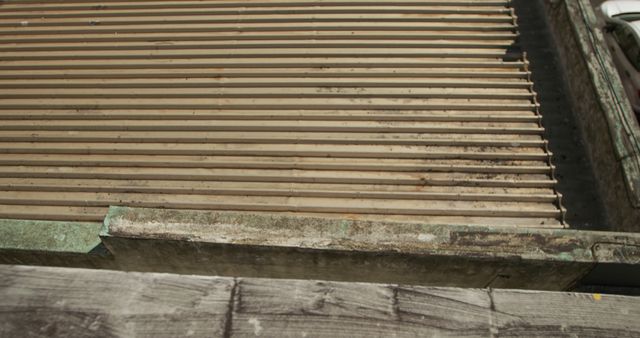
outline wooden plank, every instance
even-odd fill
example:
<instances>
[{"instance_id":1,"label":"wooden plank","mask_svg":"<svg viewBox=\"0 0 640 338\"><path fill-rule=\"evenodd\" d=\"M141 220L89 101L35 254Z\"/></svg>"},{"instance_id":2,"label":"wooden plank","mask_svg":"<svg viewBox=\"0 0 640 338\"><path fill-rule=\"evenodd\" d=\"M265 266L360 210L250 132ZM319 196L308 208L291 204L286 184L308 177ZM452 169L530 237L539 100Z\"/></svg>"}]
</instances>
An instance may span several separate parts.
<instances>
[{"instance_id":1,"label":"wooden plank","mask_svg":"<svg viewBox=\"0 0 640 338\"><path fill-rule=\"evenodd\" d=\"M123 33L154 33L145 26L164 25L168 27L159 27L158 33L169 33L168 28L182 23L186 25L180 28L175 32L221 32L256 31L311 31L314 26L323 30L343 31L348 29L365 30L379 30L383 28L394 31L471 31L473 27L480 27L480 31L493 32L514 32L517 28L511 17L505 15L491 16L484 15L424 14L410 12L391 14L380 14L380 25L375 25L375 21L368 13L338 14L293 15L225 16L211 16L204 12L199 12L197 16L192 15L190 19L184 20L180 13L176 16L172 16L168 13L157 16L131 15L123 17L71 17L45 17L41 16L25 18L0 16L0 26L6 29L4 35L21 36L44 35L47 27L55 27L51 32L61 34L96 34L113 33L121 25ZM137 18L143 22L142 26L133 25L132 18ZM72 24L79 21L84 21L85 25ZM37 25L41 23L52 22L46 25ZM104 26L100 24L103 20L107 22ZM36 22L31 28L29 22Z\"/></svg>"},{"instance_id":2,"label":"wooden plank","mask_svg":"<svg viewBox=\"0 0 640 338\"><path fill-rule=\"evenodd\" d=\"M202 120L284 120L313 121L386 121L439 122L486 122L521 123L530 122L539 124L541 117L534 112L502 111L493 111L489 113L485 111L425 110L335 110L316 110L312 109L296 110L271 110L267 109L255 110L250 109L233 111L216 109L159 109L155 110L123 109L119 110L107 109L89 109L85 110L61 109L45 109L33 110L8 109L0 111L0 118L7 120L122 120L181 120L185 121Z\"/></svg>"},{"instance_id":3,"label":"wooden plank","mask_svg":"<svg viewBox=\"0 0 640 338\"><path fill-rule=\"evenodd\" d=\"M13 80L18 81L56 79L88 79L105 81L123 79L163 79L167 78L192 80L199 79L211 79L224 78L231 81L237 79L252 78L291 78L321 81L322 78L333 78L340 79L349 78L360 80L367 78L400 82L400 79L413 79L425 81L432 79L443 81L454 81L463 78L467 78L471 81L495 81L507 83L525 83L529 74L523 71L499 69L467 68L464 72L459 69L452 69L441 71L425 68L421 69L415 68L410 72L399 69L381 68L367 69L322 67L324 68L280 68L270 69L266 68L238 69L229 68L225 69L197 68L191 69L183 68L155 70L151 69L142 69L130 70L112 69L107 73L78 69L74 70L56 69L40 70L6 71L0 74L0 79L4 81Z\"/></svg>"},{"instance_id":4,"label":"wooden plank","mask_svg":"<svg viewBox=\"0 0 640 338\"><path fill-rule=\"evenodd\" d=\"M0 126L0 130L27 130L32 131L39 130L116 131L214 131L297 132L313 132L390 133L477 134L541 135L545 130L532 122L521 123L513 122L508 123L480 122L428 121L424 122L412 121L286 121L246 120L198 120L186 121L174 120L168 121L158 120L129 120L125 119L104 121L98 120L79 121L73 120L55 120L51 121L30 119L7 121Z\"/></svg>"},{"instance_id":5,"label":"wooden plank","mask_svg":"<svg viewBox=\"0 0 640 338\"><path fill-rule=\"evenodd\" d=\"M225 68L255 68L259 69L272 68L302 68L307 67L322 68L326 67L341 68L419 68L438 68L467 69L496 68L514 70L523 70L527 62L515 61L510 62L491 60L445 60L419 59L403 57L386 58L382 57L349 57L330 59L308 56L306 57L299 57L294 60L269 59L258 62L254 58L214 59L209 60L203 59L193 59L186 62L159 60L132 61L122 60L117 62L82 60L78 60L72 63L32 62L9 61L0 63L0 70L20 70L85 69L154 69Z\"/></svg>"},{"instance_id":6,"label":"wooden plank","mask_svg":"<svg viewBox=\"0 0 640 338\"><path fill-rule=\"evenodd\" d=\"M319 336L382 336L393 333L402 336L447 336L461 335L473 337L487 336L491 330L491 314L489 297L483 289L465 289L427 288L355 283L346 284L330 282L310 281L288 282L289 292L280 286L267 280L241 279L235 297L232 335L284 335L295 332L311 332Z\"/></svg>"},{"instance_id":7,"label":"wooden plank","mask_svg":"<svg viewBox=\"0 0 640 338\"><path fill-rule=\"evenodd\" d=\"M212 16L177 16L167 15L155 18L145 17L130 17L91 19L86 18L68 19L31 19L27 22L16 19L0 19L0 27L22 29L1 30L0 38L17 41L21 39L42 38L47 35L44 27L57 35L48 37L63 39L81 35L89 39L111 34L117 30L126 38L128 34L156 34L176 36L185 33L197 33L240 34L250 32L254 34L270 34L270 32L306 32L306 34L322 34L322 32L337 32L353 31L358 32L383 30L387 33L400 32L463 32L474 35L497 33L516 33L517 28L512 21L498 20L484 16L477 17L461 16L433 16L402 14L383 14L375 16L354 14L336 15L286 15L238 16L231 18L224 18Z\"/></svg>"},{"instance_id":8,"label":"wooden plank","mask_svg":"<svg viewBox=\"0 0 640 338\"><path fill-rule=\"evenodd\" d=\"M383 336L393 334L404 336L454 336L485 337L495 335L523 334L531 336L561 334L567 333L590 336L608 335L613 331L622 336L633 336L639 333L640 326L626 324L627 313L638 313L637 301L632 297L601 295L502 290L494 292L478 289L454 289L380 285L376 286L355 283L346 285L337 283L301 281L285 285L264 280L243 280L239 281L234 313L232 333L240 335L264 334L285 335L296 332L312 332L319 336L335 337L348 336ZM513 301L521 299L535 306L524 313L521 306L505 309L493 304L491 297L500 294L506 299ZM564 324L563 318L554 317L541 299L554 299L557 304L556 310L571 316L576 308L581 309L581 315L572 315L579 321L571 321L574 325ZM549 320L538 320L538 314ZM602 320L611 316L613 321Z\"/></svg>"},{"instance_id":9,"label":"wooden plank","mask_svg":"<svg viewBox=\"0 0 640 338\"><path fill-rule=\"evenodd\" d=\"M510 11L506 8L495 9L482 7L455 8L432 6L354 6L346 5L338 7L320 7L308 6L303 8L289 7L271 8L225 9L212 9L204 8L195 10L187 8L167 8L140 10L115 9L111 10L67 11L42 11L37 7L27 12L0 12L0 18L5 19L63 18L73 18L92 17L96 18L109 17L144 16L162 16L168 13L175 15L218 15L222 16L251 15L303 14L309 15L320 14L386 14L390 13L399 14L463 15L482 15L493 16L510 19Z\"/></svg>"},{"instance_id":10,"label":"wooden plank","mask_svg":"<svg viewBox=\"0 0 640 338\"><path fill-rule=\"evenodd\" d=\"M222 48L205 50L195 49L173 50L129 51L45 52L31 52L27 53L7 52L0 55L0 61L15 61L24 63L30 61L48 61L59 60L63 61L86 60L123 60L208 59L223 58L227 59L244 58L303 58L308 57L331 58L374 57L389 58L399 57L414 58L446 58L466 60L478 59L483 60L518 59L522 56L520 52L511 52L498 48L439 48L425 48L405 47L389 49L388 45L384 45L356 48L349 48L352 44L346 43L342 45L335 44L325 47L318 44L302 45L297 46L284 44L278 46L274 44L269 47L255 46L244 48Z\"/></svg>"},{"instance_id":11,"label":"wooden plank","mask_svg":"<svg viewBox=\"0 0 640 338\"><path fill-rule=\"evenodd\" d=\"M314 39L319 41L336 40L383 40L394 39L402 41L432 41L436 40L474 42L480 41L491 42L514 43L518 35L510 32L484 33L461 32L454 30L450 31L438 30L433 32L415 31L361 31L357 30L329 31L317 30L315 31L267 32L217 32L217 34L192 32L175 32L161 33L157 32L141 33L120 33L116 36L109 34L71 34L63 36L57 35L41 35L33 34L23 37L0 35L0 42L7 45L3 49L9 51L29 47L54 47L58 44L64 44L68 47L80 47L76 44L81 44L88 47L107 47L113 44L120 46L127 46L139 44L157 45L180 42L184 43L196 41L239 41L266 40L270 41L307 40ZM160 28L161 32L167 28ZM179 26L185 28L184 24Z\"/></svg>"},{"instance_id":12,"label":"wooden plank","mask_svg":"<svg viewBox=\"0 0 640 338\"><path fill-rule=\"evenodd\" d=\"M358 158L302 157L277 157L255 156L248 157L236 156L219 156L155 155L151 156L119 154L115 155L49 154L0 154L0 165L7 166L28 166L125 167L188 168L235 168L258 169L298 169L372 171L412 172L493 173L516 174L549 174L553 168L546 160L532 161L519 161L513 160L489 163L481 160L437 159L404 159L400 161L396 159L378 159L374 160Z\"/></svg>"},{"instance_id":13,"label":"wooden plank","mask_svg":"<svg viewBox=\"0 0 640 338\"><path fill-rule=\"evenodd\" d=\"M438 122L451 122L520 123L538 123L542 118L533 111L511 111L505 110L488 112L484 111L462 110L454 110L448 111L435 109L429 110L388 110L364 109L340 110L336 109L320 110L315 109L287 110L254 109L236 110L212 109L159 109L155 110L133 109L50 109L44 108L31 110L19 109L10 109L0 110L0 117L5 120L72 120L77 121L84 120L88 121L99 120L144 120L165 121L169 124L171 120L193 121L208 120L247 120L260 121L264 120L285 121L291 120L306 121L372 121L385 122L389 121ZM533 136L531 139L540 139Z\"/></svg>"},{"instance_id":14,"label":"wooden plank","mask_svg":"<svg viewBox=\"0 0 640 338\"><path fill-rule=\"evenodd\" d=\"M562 212L548 203L524 202L446 200L376 199L331 197L327 198L315 197L228 195L223 196L209 195L154 194L148 193L104 193L58 192L4 191L0 197L0 205L24 205L106 207L113 205L126 205L145 208L163 208L184 209L294 212L342 213L392 215L457 216L504 217L522 217L559 218Z\"/></svg>"},{"instance_id":15,"label":"wooden plank","mask_svg":"<svg viewBox=\"0 0 640 338\"><path fill-rule=\"evenodd\" d=\"M411 4L406 3L400 6L393 2L377 3L373 5L369 3L339 2L319 4L311 2L303 2L292 5L284 3L273 3L263 7L254 2L252 6L245 6L242 2L228 3L223 7L214 2L186 2L162 3L112 4L99 6L57 5L44 5L21 8L9 6L6 12L18 15L22 12L33 15L48 12L55 14L61 13L80 14L103 13L110 15L112 13L133 13L162 12L174 8L178 13L182 9L200 9L205 10L216 9L208 12L217 13L221 15L256 14L265 14L280 13L284 14L297 13L334 12L332 11L347 12L365 9L374 9L381 13L411 10L440 11L463 14L510 14L509 9L504 6L474 6L473 4L449 3L442 1L438 3L421 3L415 2Z\"/></svg>"},{"instance_id":16,"label":"wooden plank","mask_svg":"<svg viewBox=\"0 0 640 338\"><path fill-rule=\"evenodd\" d=\"M1 267L2 282L0 306L1 336L35 336L44 334L48 336L83 336L97 333L109 336L220 336L224 332L230 294L234 284L233 279L187 277L176 275L149 275L139 274L125 275L113 272L88 270L81 276L66 270L20 267ZM42 297L48 294L45 302Z\"/></svg>"},{"instance_id":17,"label":"wooden plank","mask_svg":"<svg viewBox=\"0 0 640 338\"><path fill-rule=\"evenodd\" d=\"M57 11L61 10L70 11L89 11L98 9L102 10L123 9L155 9L178 8L259 8L304 7L310 6L317 7L367 6L371 7L376 6L413 6L446 7L462 8L477 7L483 8L490 7L496 7L496 9L503 10L509 5L509 1L493 1L489 2L473 1L404 1L400 2L356 1L287 1L265 2L238 2L216 1L205 3L197 1L164 2L158 1L143 1L135 3L119 2L112 2L89 2L80 4L76 3L59 3L53 4L39 3L38 6L33 6L33 3L15 3L7 2L3 4L3 11L11 12L36 10L41 11Z\"/></svg>"},{"instance_id":18,"label":"wooden plank","mask_svg":"<svg viewBox=\"0 0 640 338\"><path fill-rule=\"evenodd\" d=\"M613 333L620 338L640 335L640 324L627 319L640 315L638 298L625 296L533 291L444 288L399 285L300 280L216 277L79 269L17 266L4 265L0 268L3 279L0 319L3 323L0 333L7 336L25 335L74 336L93 335L98 331L114 336L151 335L158 337L187 336L290 336L306 333L321 337L354 337L398 335L403 336L452 336L485 337L493 335L552 335L607 336Z\"/></svg>"},{"instance_id":19,"label":"wooden plank","mask_svg":"<svg viewBox=\"0 0 640 338\"><path fill-rule=\"evenodd\" d=\"M500 328L503 335L518 336L546 335L558 328L566 334L589 337L608 336L640 336L640 326L637 321L630 319L640 317L640 304L623 302L622 300L637 300L637 298L616 296L605 294L569 294L540 293L524 290L506 290L494 289L491 294L496 313L495 320ZM524 320L530 325L519 326L513 324ZM619 315L611 316L614 312Z\"/></svg>"},{"instance_id":20,"label":"wooden plank","mask_svg":"<svg viewBox=\"0 0 640 338\"><path fill-rule=\"evenodd\" d=\"M294 143L282 144L267 144L263 145L235 143L189 144L183 144L163 143L159 144L147 143L85 143L80 144L68 143L48 143L42 142L26 143L10 142L4 143L0 142L0 154L86 154L157 155L228 156L314 157L412 159L491 160L498 161L521 160L546 161L551 154L541 151L525 151L501 152L499 148L492 151L487 151L481 148L477 149L446 147L430 147L427 152L424 146L393 145L365 145L299 144Z\"/></svg>"},{"instance_id":21,"label":"wooden plank","mask_svg":"<svg viewBox=\"0 0 640 338\"><path fill-rule=\"evenodd\" d=\"M74 109L78 110L97 109L154 109L215 109L238 110L264 109L271 110L302 110L310 108L316 110L363 110L367 109L378 110L444 110L448 109L457 110L488 111L534 111L540 105L522 100L517 101L489 100L473 101L461 99L456 100L436 99L380 99L374 98L352 99L346 98L293 100L284 103L279 99L183 99L138 99L134 101L125 99L57 99L32 99L28 100L10 99L0 100L0 110L41 109Z\"/></svg>"},{"instance_id":22,"label":"wooden plank","mask_svg":"<svg viewBox=\"0 0 640 338\"><path fill-rule=\"evenodd\" d=\"M241 5L250 7L255 6L261 7L273 4L277 7L281 4L286 4L292 6L303 4L307 5L312 4L316 6L329 5L339 5L343 3L350 4L357 4L366 5L370 4L397 5L399 6L421 4L442 4L449 3L441 0L431 0L421 1L415 0L393 1L350 0L346 2L331 0L315 0L311 1L289 0L282 0L271 2L251 0L248 3L235 1L224 1L218 0L217 2L223 7L228 5L232 6ZM499 6L503 5L507 6L509 2L505 0L456 0L452 2L458 5ZM59 0L5 0L4 4L17 7L50 4L60 4ZM65 4L76 4L78 3L86 5L92 3L85 0L65 0ZM128 3L127 1L118 0L103 0L97 4ZM140 3L151 2L166 3L162 0L139 0Z\"/></svg>"},{"instance_id":23,"label":"wooden plank","mask_svg":"<svg viewBox=\"0 0 640 338\"><path fill-rule=\"evenodd\" d=\"M147 180L118 180L80 179L66 180L62 179L32 178L19 179L13 178L0 178L0 191L77 192L124 193L176 194L211 195L264 196L321 197L352 198L381 199L402 199L425 200L530 202L542 202L553 203L557 197L550 189L519 189L515 188L507 189L480 189L473 187L450 187L424 186L417 192L415 188L398 185L374 185L264 182L218 182Z\"/></svg>"},{"instance_id":24,"label":"wooden plank","mask_svg":"<svg viewBox=\"0 0 640 338\"><path fill-rule=\"evenodd\" d=\"M91 80L77 79L28 81L24 80L0 80L0 89L30 89L107 88L223 88L286 88L290 90L294 88L319 87L324 89L343 88L459 88L473 88L480 92L484 92L490 89L523 89L528 90L533 85L529 81L478 81L464 81L460 79L437 79L433 80L409 78L405 79L393 78L388 79L382 78L370 78L365 79L341 77L337 78L325 77L320 79L314 78L298 78L294 76L288 77L281 76L281 78L257 77L234 78L220 77L215 79L199 78L186 78L176 79L172 81L142 80L131 79L127 81L108 79ZM495 94L506 92L501 90L495 90Z\"/></svg>"},{"instance_id":25,"label":"wooden plank","mask_svg":"<svg viewBox=\"0 0 640 338\"><path fill-rule=\"evenodd\" d=\"M557 218L527 217L502 217L454 216L434 216L379 214L349 214L350 219L357 219L363 221L373 222L383 219L388 222L415 223L425 225L440 225L444 224L470 226L490 226L508 228L516 227L537 228L557 228L563 226ZM107 208L85 207L72 207L29 205L0 205L0 218L19 220L33 220L75 222L104 222ZM240 213L255 215L260 214L275 217L283 215L302 217L313 217L323 219L344 220L342 214L332 213L306 212L294 212L260 211L225 211L229 212ZM208 210L208 212L224 212L217 210Z\"/></svg>"},{"instance_id":26,"label":"wooden plank","mask_svg":"<svg viewBox=\"0 0 640 338\"><path fill-rule=\"evenodd\" d=\"M159 87L152 86L104 88L94 88L89 85L74 88L61 86L54 88L0 88L0 98L6 99L27 97L27 95L36 96L40 92L42 96L77 97L82 97L90 95L96 98L111 97L117 98L126 95L133 95L143 98L164 93L167 98L198 97L216 98L221 97L247 97L258 98L279 97L288 98L294 95L302 97L334 97L349 96L355 98L369 97L374 98L439 98L452 99L465 97L473 99L531 100L533 96L528 87L510 88L490 88L475 86L471 82L467 88L461 84L450 86L443 84L431 86L412 85L408 83L403 86L385 88L383 81L378 87L368 87L364 81L343 85L337 80L335 86L326 83L322 84L295 86L296 82L289 84L284 83L264 86L259 81L254 85L248 83L244 86L224 86L174 86L170 92L163 90L162 83L158 83Z\"/></svg>"},{"instance_id":27,"label":"wooden plank","mask_svg":"<svg viewBox=\"0 0 640 338\"><path fill-rule=\"evenodd\" d=\"M498 40L480 41L472 39L450 39L442 38L435 41L426 41L418 39L410 39L405 36L400 39L396 39L392 36L382 37L373 37L373 39L361 39L355 36L344 38L338 37L334 39L317 39L313 37L271 40L267 39L244 40L240 39L231 41L222 40L215 43L210 43L206 41L171 41L159 42L146 40L142 42L91 42L84 41L80 44L75 42L33 43L32 42L7 45L0 48L0 52L7 55L6 61L29 51L28 55L40 56L42 52L49 52L53 55L65 55L65 52L73 52L83 58L95 51L101 51L108 55L113 51L124 51L128 53L134 51L192 51L201 49L218 50L230 49L235 50L258 48L264 49L268 48L276 50L282 48L305 48L311 50L317 49L321 51L326 48L357 48L361 49L390 48L409 53L416 49L440 49L446 52L453 52L470 49L481 55L501 49L510 49L515 50L519 46L512 40ZM513 52L507 52L506 57L513 57L519 55ZM459 56L453 55L453 57L468 57L465 55ZM242 43L246 41L250 43Z\"/></svg>"},{"instance_id":28,"label":"wooden plank","mask_svg":"<svg viewBox=\"0 0 640 338\"><path fill-rule=\"evenodd\" d=\"M64 99L73 99L138 98L142 100L150 98L178 99L187 98L209 99L226 98L244 98L259 99L263 98L324 99L349 97L354 99L371 98L378 99L383 98L394 99L398 98L407 99L447 99L492 100L517 101L532 102L534 95L527 90L521 90L494 88L474 88L465 90L461 88L413 88L410 92L405 88L386 88L382 89L361 87L307 87L297 88L293 86L279 86L275 88L237 88L233 87L217 88L172 88L169 94L165 88L66 88L61 86L57 88L32 88L8 89L0 88L0 99L36 99L41 98Z\"/></svg>"},{"instance_id":29,"label":"wooden plank","mask_svg":"<svg viewBox=\"0 0 640 338\"><path fill-rule=\"evenodd\" d=\"M512 40L479 41L471 39L459 39L449 41L442 37L436 41L425 41L421 39L395 39L391 36L374 37L373 39L355 39L353 35L349 38L337 37L333 39L317 39L313 36L300 39L291 39L284 42L279 39L267 39L269 38L247 40L239 39L219 40L214 43L201 42L197 43L183 40L160 43L155 41L143 43L113 42L106 44L93 43L75 44L58 43L35 46L24 45L16 46L3 46L0 50L10 57L29 50L29 55L40 55L39 53L45 51L60 54L66 51L87 52L86 55L91 55L90 51L104 51L109 56L109 51L149 51L160 50L164 51L181 50L185 51L203 49L214 50L218 49L283 48L315 48L319 49L328 48L382 48L413 49L411 48L453 50L457 49L488 50L514 48L518 45Z\"/></svg>"},{"instance_id":30,"label":"wooden plank","mask_svg":"<svg viewBox=\"0 0 640 338\"><path fill-rule=\"evenodd\" d=\"M513 152L517 148L536 148L543 151L547 143L542 140L523 140L516 137L504 140L487 137L483 139L474 137L462 138L427 137L423 134L397 133L338 133L292 132L273 133L255 132L239 134L235 132L149 132L145 131L141 132L118 131L114 132L96 131L75 131L71 133L63 131L5 131L0 136L0 142L40 142L97 143L101 142L108 143L227 143L306 144L385 145L468 147L499 147Z\"/></svg>"},{"instance_id":31,"label":"wooden plank","mask_svg":"<svg viewBox=\"0 0 640 338\"><path fill-rule=\"evenodd\" d=\"M226 49L271 48L344 48L387 48L408 49L413 48L436 49L494 49L515 47L514 41L487 41L465 40L461 39L450 41L443 39L432 41L400 39L395 39L391 36L370 39L338 38L334 39L317 39L310 37L303 39L290 39L284 43L281 39L272 40L268 39L248 40L220 40L214 43L184 41L184 40L167 43L148 42L144 43L112 42L102 44L98 43L69 44L56 42L47 44L11 46L0 47L0 51L9 58L19 53L32 52L28 55L38 55L42 52L49 52L56 55L73 50L77 54L93 51L153 51L158 50L167 51L171 50Z\"/></svg>"},{"instance_id":32,"label":"wooden plank","mask_svg":"<svg viewBox=\"0 0 640 338\"><path fill-rule=\"evenodd\" d=\"M279 0L281 1L267 2L251 1L247 2L229 1L216 1L208 5L222 8L229 7L270 7L293 6L342 6L346 5L395 6L431 5L440 6L497 6L508 7L509 1L497 0L490 1L474 0L469 1L459 0L447 2L430 0L426 1L407 0L403 1L392 1L351 0L347 2L341 1L317 0L311 1L289 0ZM62 3L57 1L39 0L7 0L2 4L8 8L12 8L19 10L31 8L35 5L39 8L44 5L60 7L85 7L88 9L96 9L96 5L109 4L104 7L119 6L151 6L174 5L192 7L202 3L196 1L170 2L154 0L140 0L134 5L125 1L119 0L109 0L98 2L92 2L73 0L69 0Z\"/></svg>"},{"instance_id":33,"label":"wooden plank","mask_svg":"<svg viewBox=\"0 0 640 338\"><path fill-rule=\"evenodd\" d=\"M288 4L294 6L297 4L312 4L320 6L324 4L338 5L339 3L356 4L370 4L399 5L399 6L417 4L445 3L441 0L432 0L420 1L416 0L394 1L351 0L346 2L331 0L314 0L310 1L290 0L279 0L272 3L277 4ZM5 0L5 4L9 5L28 6L43 4L59 4L59 0ZM507 5L509 2L505 0L456 0L453 2L460 5L465 4L474 4L480 6L485 5L490 6ZM251 0L247 6L268 6L271 2ZM231 1L226 1L218 0L223 7L226 4L245 4L245 2ZM69 4L76 3L87 4L87 0L67 0L64 2ZM127 3L126 1L120 0L103 0L98 3ZM164 2L164 0L138 0L142 3L149 1L152 2Z\"/></svg>"},{"instance_id":34,"label":"wooden plank","mask_svg":"<svg viewBox=\"0 0 640 338\"><path fill-rule=\"evenodd\" d=\"M380 172L322 171L306 170L302 171L290 170L269 170L247 169L241 172L233 169L173 168L116 168L64 167L0 166L0 177L11 177L24 178L28 177L55 178L138 179L225 181L252 182L291 182L357 184L385 184L408 185L442 185L502 187L519 187L548 188L553 187L556 182L545 175L527 174L529 175L453 173L443 172L426 173Z\"/></svg>"}]
</instances>

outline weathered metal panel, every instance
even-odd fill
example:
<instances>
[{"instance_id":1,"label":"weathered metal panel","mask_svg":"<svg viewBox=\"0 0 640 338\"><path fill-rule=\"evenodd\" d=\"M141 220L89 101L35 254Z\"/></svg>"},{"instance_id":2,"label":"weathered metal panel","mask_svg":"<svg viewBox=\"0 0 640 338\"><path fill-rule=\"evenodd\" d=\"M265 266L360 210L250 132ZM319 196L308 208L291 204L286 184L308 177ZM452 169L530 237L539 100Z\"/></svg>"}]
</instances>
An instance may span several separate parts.
<instances>
[{"instance_id":1,"label":"weathered metal panel","mask_svg":"<svg viewBox=\"0 0 640 338\"><path fill-rule=\"evenodd\" d=\"M519 49L517 27L508 1L398 2L327 1L265 2L178 1L79 3L60 0L38 5L32 2L6 1L0 5L0 212L2 218L72 221L101 221L110 205L162 208L286 212L341 218L384 219L431 224L473 224L542 227L562 227L563 213L536 100L525 59Z\"/></svg>"}]
</instances>

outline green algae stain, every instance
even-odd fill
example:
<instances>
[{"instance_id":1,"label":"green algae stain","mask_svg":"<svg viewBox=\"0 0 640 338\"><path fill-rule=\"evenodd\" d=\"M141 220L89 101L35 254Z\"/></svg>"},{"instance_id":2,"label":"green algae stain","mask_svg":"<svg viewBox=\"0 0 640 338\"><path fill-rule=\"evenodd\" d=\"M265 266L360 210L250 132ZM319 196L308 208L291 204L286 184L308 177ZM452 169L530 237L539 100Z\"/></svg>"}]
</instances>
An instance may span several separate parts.
<instances>
[{"instance_id":1,"label":"green algae stain","mask_svg":"<svg viewBox=\"0 0 640 338\"><path fill-rule=\"evenodd\" d=\"M80 253L88 253L101 243L99 235L102 227L102 223L67 222L0 219L0 249L34 250L39 251L65 252Z\"/></svg>"}]
</instances>

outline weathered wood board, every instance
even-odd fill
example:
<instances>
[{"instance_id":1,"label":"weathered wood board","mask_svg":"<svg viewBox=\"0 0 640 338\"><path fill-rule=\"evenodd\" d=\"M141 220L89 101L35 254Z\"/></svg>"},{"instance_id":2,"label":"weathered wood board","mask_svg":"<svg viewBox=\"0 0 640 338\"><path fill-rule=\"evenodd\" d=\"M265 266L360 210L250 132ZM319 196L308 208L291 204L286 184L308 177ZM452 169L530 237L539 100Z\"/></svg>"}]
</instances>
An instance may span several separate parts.
<instances>
[{"instance_id":1,"label":"weathered wood board","mask_svg":"<svg viewBox=\"0 0 640 338\"><path fill-rule=\"evenodd\" d=\"M165 337L248 337L252 336L275 337L463 337L640 337L640 298L610 295L483 289L438 288L401 285L242 278L228 278L61 268L32 267L0 265L0 335L4 337L128 337L132 336Z\"/></svg>"}]
</instances>

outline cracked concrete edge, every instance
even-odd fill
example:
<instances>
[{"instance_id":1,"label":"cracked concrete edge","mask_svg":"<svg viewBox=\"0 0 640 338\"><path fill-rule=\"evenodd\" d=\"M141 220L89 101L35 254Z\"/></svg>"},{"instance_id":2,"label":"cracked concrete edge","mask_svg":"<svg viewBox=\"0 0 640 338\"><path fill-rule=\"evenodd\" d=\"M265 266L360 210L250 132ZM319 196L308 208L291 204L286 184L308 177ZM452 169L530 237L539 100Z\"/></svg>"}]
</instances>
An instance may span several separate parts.
<instances>
[{"instance_id":1,"label":"cracked concrete edge","mask_svg":"<svg viewBox=\"0 0 640 338\"><path fill-rule=\"evenodd\" d=\"M410 255L437 255L519 259L563 262L640 264L640 234L573 230L474 226L436 225L364 221L355 219L338 219L250 213L136 208L112 206L109 210L102 233L103 237L197 242L229 245L298 248L318 250L350 251L380 253L394 253Z\"/></svg>"},{"instance_id":2,"label":"cracked concrete edge","mask_svg":"<svg viewBox=\"0 0 640 338\"><path fill-rule=\"evenodd\" d=\"M81 222L45 221L30 220L0 219L0 251L5 250L25 250L55 252L74 253L89 253L101 243L100 235L101 223Z\"/></svg>"}]
</instances>

